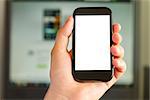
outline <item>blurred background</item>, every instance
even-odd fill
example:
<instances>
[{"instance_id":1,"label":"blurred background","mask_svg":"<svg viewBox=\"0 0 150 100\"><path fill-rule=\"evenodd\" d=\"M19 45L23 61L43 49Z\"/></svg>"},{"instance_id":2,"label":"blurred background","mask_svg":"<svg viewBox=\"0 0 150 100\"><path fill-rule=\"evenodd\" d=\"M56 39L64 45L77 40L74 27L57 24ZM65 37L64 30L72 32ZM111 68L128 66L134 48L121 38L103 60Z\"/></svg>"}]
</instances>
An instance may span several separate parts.
<instances>
[{"instance_id":1,"label":"blurred background","mask_svg":"<svg viewBox=\"0 0 150 100\"><path fill-rule=\"evenodd\" d=\"M24 100L42 99L45 93L50 82L49 76L50 64L50 52L54 44L55 38L58 30L64 23L67 17L72 14L74 9L78 7L108 7L112 9L112 15L113 23L119 22L122 26L122 29L120 33L123 37L123 41L122 44L125 49L125 56L124 58L127 64L127 70L124 76L104 95L102 99L111 100L149 100L150 90L149 86L150 56L150 40L149 42L150 34L150 19L150 0L8 0L0 0L0 99L5 100L19 100L26 99ZM72 48L71 47L71 37L70 41L68 49Z\"/></svg>"}]
</instances>

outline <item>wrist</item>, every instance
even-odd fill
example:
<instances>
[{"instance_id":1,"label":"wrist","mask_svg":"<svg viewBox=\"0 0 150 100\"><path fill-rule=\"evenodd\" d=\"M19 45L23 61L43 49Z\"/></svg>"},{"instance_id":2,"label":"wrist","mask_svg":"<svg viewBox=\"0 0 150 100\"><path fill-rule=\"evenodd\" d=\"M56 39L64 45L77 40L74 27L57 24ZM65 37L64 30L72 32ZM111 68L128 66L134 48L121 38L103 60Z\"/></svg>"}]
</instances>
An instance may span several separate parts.
<instances>
[{"instance_id":1,"label":"wrist","mask_svg":"<svg viewBox=\"0 0 150 100\"><path fill-rule=\"evenodd\" d=\"M47 90L46 96L45 94L44 100L69 100L67 97L61 94L60 94L56 91L50 88Z\"/></svg>"}]
</instances>

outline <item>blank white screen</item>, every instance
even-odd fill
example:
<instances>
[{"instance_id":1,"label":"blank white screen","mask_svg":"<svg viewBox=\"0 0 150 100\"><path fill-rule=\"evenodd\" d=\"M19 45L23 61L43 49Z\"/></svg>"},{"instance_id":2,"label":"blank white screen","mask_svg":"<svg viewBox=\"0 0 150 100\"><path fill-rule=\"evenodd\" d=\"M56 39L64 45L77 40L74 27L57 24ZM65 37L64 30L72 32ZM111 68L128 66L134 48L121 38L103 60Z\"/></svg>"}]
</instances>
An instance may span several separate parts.
<instances>
[{"instance_id":1,"label":"blank white screen","mask_svg":"<svg viewBox=\"0 0 150 100\"><path fill-rule=\"evenodd\" d=\"M109 70L111 69L110 52L110 15L76 15L75 18L75 70Z\"/></svg>"}]
</instances>

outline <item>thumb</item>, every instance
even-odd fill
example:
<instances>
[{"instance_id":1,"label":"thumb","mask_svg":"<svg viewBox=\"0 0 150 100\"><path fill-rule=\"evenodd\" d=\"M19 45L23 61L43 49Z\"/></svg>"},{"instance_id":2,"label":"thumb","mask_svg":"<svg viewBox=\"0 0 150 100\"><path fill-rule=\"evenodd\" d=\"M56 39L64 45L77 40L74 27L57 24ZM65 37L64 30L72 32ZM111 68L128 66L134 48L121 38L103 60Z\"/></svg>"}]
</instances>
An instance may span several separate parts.
<instances>
[{"instance_id":1,"label":"thumb","mask_svg":"<svg viewBox=\"0 0 150 100\"><path fill-rule=\"evenodd\" d=\"M59 30L57 34L55 45L54 47L62 51L66 51L67 49L68 44L69 40L69 36L71 35L73 27L73 19L71 15L70 18L69 16L63 27L60 29Z\"/></svg>"}]
</instances>

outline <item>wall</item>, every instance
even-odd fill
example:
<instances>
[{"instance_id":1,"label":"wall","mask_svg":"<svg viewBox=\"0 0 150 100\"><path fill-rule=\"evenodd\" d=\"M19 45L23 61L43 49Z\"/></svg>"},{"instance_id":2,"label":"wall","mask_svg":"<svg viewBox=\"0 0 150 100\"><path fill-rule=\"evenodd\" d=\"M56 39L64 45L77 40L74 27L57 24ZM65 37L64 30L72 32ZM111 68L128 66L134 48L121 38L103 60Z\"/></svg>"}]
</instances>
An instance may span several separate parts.
<instances>
[{"instance_id":1,"label":"wall","mask_svg":"<svg viewBox=\"0 0 150 100\"><path fill-rule=\"evenodd\" d=\"M143 73L144 73L143 71L145 66L149 64L150 64L150 52L149 54L150 48L150 39L149 41L150 35L150 27L149 29L150 22L150 18L149 20L150 14L150 0L139 0L138 4L139 6L138 10L139 14L138 13L139 17L138 15L139 19L139 25L140 29L137 31L139 31L139 35L140 39L139 37L140 42L139 42L140 44L139 45L140 55L139 53L140 57L139 59L140 63L139 62L140 66L139 64L140 68L139 66L140 73L139 71L140 76L138 77L140 77L139 84L139 99L141 100L142 97L143 99L143 86L144 82L143 78L144 80L143 76L144 78Z\"/></svg>"},{"instance_id":2,"label":"wall","mask_svg":"<svg viewBox=\"0 0 150 100\"><path fill-rule=\"evenodd\" d=\"M149 55L148 56L148 63L150 68L150 28L148 28L148 34L147 32L148 38L148 43L149 47L148 45L148 51ZM150 0L149 0L148 7L148 27L150 27Z\"/></svg>"},{"instance_id":3,"label":"wall","mask_svg":"<svg viewBox=\"0 0 150 100\"><path fill-rule=\"evenodd\" d=\"M149 51L149 46L147 45L150 45L149 42L150 42L149 40L149 36L150 32L149 25L150 23L147 22L150 22L149 18L150 16L149 17L150 13L150 6L149 8L150 4L150 0L141 0L140 7L141 8L140 11L140 28L141 26L140 31L140 35L141 39L140 37L141 42L140 46L142 47L140 49L141 53L140 51L141 56L140 61L141 61L141 65L144 66L146 65L144 64L148 64L150 63L150 59L149 57L150 55L148 55Z\"/></svg>"},{"instance_id":4,"label":"wall","mask_svg":"<svg viewBox=\"0 0 150 100\"><path fill-rule=\"evenodd\" d=\"M3 35L4 29L4 10L5 4L4 6L5 1L4 3L5 0L0 0L0 100L2 96L2 81L3 83L2 78L2 72L3 74L2 70L3 72L2 68L3 64L2 66L3 62L2 60L4 59L2 59L3 57L3 52L2 54L3 50L3 42L4 38L3 40L4 33Z\"/></svg>"}]
</instances>

